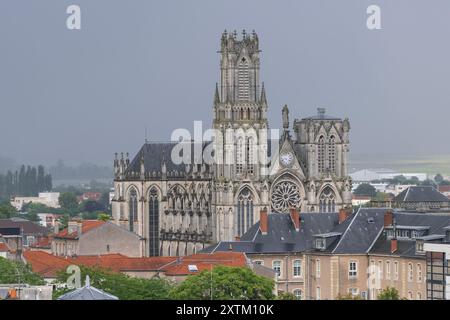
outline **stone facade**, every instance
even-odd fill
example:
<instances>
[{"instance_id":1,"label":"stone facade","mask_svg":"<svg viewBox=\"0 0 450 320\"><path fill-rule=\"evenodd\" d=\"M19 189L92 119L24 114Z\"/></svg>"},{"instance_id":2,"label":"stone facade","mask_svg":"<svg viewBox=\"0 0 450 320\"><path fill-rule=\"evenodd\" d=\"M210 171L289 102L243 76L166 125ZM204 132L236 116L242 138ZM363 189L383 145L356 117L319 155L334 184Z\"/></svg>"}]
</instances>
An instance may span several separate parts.
<instances>
[{"instance_id":1,"label":"stone facade","mask_svg":"<svg viewBox=\"0 0 450 320\"><path fill-rule=\"evenodd\" d=\"M259 39L255 32L248 34L244 32L240 40L235 33L224 32L221 38L220 83L216 85L213 103L213 118L214 139L206 143L146 143L130 163L128 156L114 159L114 182L115 192L112 204L114 222L136 233L145 239L145 254L150 256L165 255L188 255L220 241L229 241L239 237L258 221L260 212L264 207L275 213L283 213L294 207L303 212L334 212L351 206L351 180L347 173L347 158L349 150L349 121L325 115L325 109L319 109L318 115L294 120L292 136L291 132L288 106L282 108L283 128L275 139L269 132L269 122L266 116L268 106L264 84L260 82L260 58ZM180 164L173 161L173 154L179 154L180 145L192 151L199 150L204 153L210 149L214 150L214 163L207 162L204 157L192 160L183 150L183 160L187 157L189 161Z\"/></svg>"},{"instance_id":2,"label":"stone facade","mask_svg":"<svg viewBox=\"0 0 450 320\"><path fill-rule=\"evenodd\" d=\"M75 256L98 255L117 253L132 257L139 257L143 256L143 240L137 235L110 222L106 222L83 232L83 228L82 224L87 222L70 222L68 229L73 228L77 231L69 232L64 231L54 236L52 241L51 248L53 254L59 256Z\"/></svg>"}]
</instances>

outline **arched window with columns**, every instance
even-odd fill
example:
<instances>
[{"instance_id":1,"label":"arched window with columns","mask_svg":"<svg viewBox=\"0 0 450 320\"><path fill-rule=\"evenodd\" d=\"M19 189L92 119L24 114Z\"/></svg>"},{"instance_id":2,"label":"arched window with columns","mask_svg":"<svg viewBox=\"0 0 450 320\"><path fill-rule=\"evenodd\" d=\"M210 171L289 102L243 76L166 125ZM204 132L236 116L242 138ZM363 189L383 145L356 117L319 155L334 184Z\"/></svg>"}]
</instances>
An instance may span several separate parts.
<instances>
[{"instance_id":1,"label":"arched window with columns","mask_svg":"<svg viewBox=\"0 0 450 320\"><path fill-rule=\"evenodd\" d=\"M324 173L326 169L325 166L325 150L326 148L324 135L319 137L318 146L318 152L317 156L318 164L318 173L320 174Z\"/></svg>"},{"instance_id":2,"label":"arched window with columns","mask_svg":"<svg viewBox=\"0 0 450 320\"><path fill-rule=\"evenodd\" d=\"M237 140L236 153L236 165L235 163L236 169L236 174L242 174L243 172L244 160L244 149L245 145L243 137L239 137Z\"/></svg>"},{"instance_id":3,"label":"arched window with columns","mask_svg":"<svg viewBox=\"0 0 450 320\"><path fill-rule=\"evenodd\" d=\"M336 152L335 137L333 136L331 136L329 140L328 149L328 159L329 165L328 165L330 172L335 173L336 171Z\"/></svg>"},{"instance_id":4,"label":"arched window with columns","mask_svg":"<svg viewBox=\"0 0 450 320\"><path fill-rule=\"evenodd\" d=\"M129 230L133 232L134 230L134 224L138 219L138 199L137 192L135 188L130 189L129 198Z\"/></svg>"},{"instance_id":5,"label":"arched window with columns","mask_svg":"<svg viewBox=\"0 0 450 320\"><path fill-rule=\"evenodd\" d=\"M330 188L332 187L326 186L328 187L325 187L321 194L319 198L319 211L322 212L335 212L335 196L334 191Z\"/></svg>"},{"instance_id":6,"label":"arched window with columns","mask_svg":"<svg viewBox=\"0 0 450 320\"><path fill-rule=\"evenodd\" d=\"M157 190L154 188L152 188L149 193L148 203L149 207L149 221L148 219L149 227L149 234L148 238L149 252L149 256L159 256L159 246L160 248L159 239L159 199Z\"/></svg>"},{"instance_id":7,"label":"arched window with columns","mask_svg":"<svg viewBox=\"0 0 450 320\"><path fill-rule=\"evenodd\" d=\"M238 197L237 210L235 224L236 224L237 236L241 236L253 225L254 217L254 198L252 193L249 188L244 188L240 193Z\"/></svg>"}]
</instances>

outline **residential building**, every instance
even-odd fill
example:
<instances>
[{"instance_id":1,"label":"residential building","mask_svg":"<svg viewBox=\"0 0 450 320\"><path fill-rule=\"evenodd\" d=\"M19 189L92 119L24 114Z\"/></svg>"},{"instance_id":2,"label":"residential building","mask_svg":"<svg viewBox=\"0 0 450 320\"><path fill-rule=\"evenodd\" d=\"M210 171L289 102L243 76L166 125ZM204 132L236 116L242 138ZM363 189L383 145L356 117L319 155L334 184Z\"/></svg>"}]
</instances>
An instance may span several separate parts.
<instances>
[{"instance_id":1,"label":"residential building","mask_svg":"<svg viewBox=\"0 0 450 320\"><path fill-rule=\"evenodd\" d=\"M445 243L425 243L423 249L426 254L426 265L427 299L432 300L450 300L450 228L446 228L446 236Z\"/></svg>"},{"instance_id":2,"label":"residential building","mask_svg":"<svg viewBox=\"0 0 450 320\"><path fill-rule=\"evenodd\" d=\"M412 210L421 212L438 211L450 211L450 199L438 191L435 187L431 186L410 186L402 192L397 196L393 200L395 207L410 211Z\"/></svg>"},{"instance_id":3,"label":"residential building","mask_svg":"<svg viewBox=\"0 0 450 320\"><path fill-rule=\"evenodd\" d=\"M442 185L438 186L438 191L440 192L450 199L450 185Z\"/></svg>"},{"instance_id":4,"label":"residential building","mask_svg":"<svg viewBox=\"0 0 450 320\"><path fill-rule=\"evenodd\" d=\"M132 257L138 257L143 256L143 239L139 236L113 223L99 220L84 220L80 221L74 220L69 222L68 227L53 236L51 247L53 254L60 256L98 255L104 254L117 253L125 254Z\"/></svg>"},{"instance_id":5,"label":"residential building","mask_svg":"<svg viewBox=\"0 0 450 320\"><path fill-rule=\"evenodd\" d=\"M20 234L22 238L22 242L23 246L27 247L32 244L38 239L49 234L50 230L38 224L28 220L20 218L16 218L4 219L0 219L0 234L2 229L18 229Z\"/></svg>"},{"instance_id":6,"label":"residential building","mask_svg":"<svg viewBox=\"0 0 450 320\"><path fill-rule=\"evenodd\" d=\"M244 252L254 262L274 269L277 274L277 290L294 293L304 299L335 299L339 296L350 294L367 299L376 299L380 291L390 286L398 289L401 297L413 300L426 300L426 261L422 246L424 242L440 241L445 238L446 227L450 225L450 214L434 213L423 214L414 212L394 211L383 208L362 208L352 213L342 209L339 213L323 213L319 214L299 213L293 209L290 214L269 214L261 211L261 220L256 224L238 241L222 242L205 250L207 252L229 251Z\"/></svg>"},{"instance_id":7,"label":"residential building","mask_svg":"<svg viewBox=\"0 0 450 320\"><path fill-rule=\"evenodd\" d=\"M16 210L21 211L24 204L33 203L37 203L42 204L48 207L55 208L59 208L59 193L57 192L41 192L43 193L39 193L37 197L27 197L17 196L13 198L10 202L12 206L16 208Z\"/></svg>"}]
</instances>

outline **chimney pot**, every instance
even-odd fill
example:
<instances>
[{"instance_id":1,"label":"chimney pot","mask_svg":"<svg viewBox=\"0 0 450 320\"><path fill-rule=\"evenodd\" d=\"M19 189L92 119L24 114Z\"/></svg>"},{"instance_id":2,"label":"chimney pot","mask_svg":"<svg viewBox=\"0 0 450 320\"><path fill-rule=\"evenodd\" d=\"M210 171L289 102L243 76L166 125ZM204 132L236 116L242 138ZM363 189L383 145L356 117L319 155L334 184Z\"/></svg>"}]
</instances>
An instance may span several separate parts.
<instances>
[{"instance_id":1,"label":"chimney pot","mask_svg":"<svg viewBox=\"0 0 450 320\"><path fill-rule=\"evenodd\" d=\"M291 208L290 211L290 216L295 228L296 232L299 232L300 230L300 215L297 209L295 208Z\"/></svg>"},{"instance_id":2,"label":"chimney pot","mask_svg":"<svg viewBox=\"0 0 450 320\"><path fill-rule=\"evenodd\" d=\"M351 210L349 209L341 208L339 211L338 217L339 223L340 224L346 220L351 213Z\"/></svg>"},{"instance_id":3,"label":"chimney pot","mask_svg":"<svg viewBox=\"0 0 450 320\"><path fill-rule=\"evenodd\" d=\"M384 227L387 227L393 225L393 211L389 209L389 210L386 211L384 215Z\"/></svg>"},{"instance_id":4,"label":"chimney pot","mask_svg":"<svg viewBox=\"0 0 450 320\"><path fill-rule=\"evenodd\" d=\"M267 235L268 231L268 217L267 210L265 207L260 213L260 228L262 235Z\"/></svg>"},{"instance_id":5,"label":"chimney pot","mask_svg":"<svg viewBox=\"0 0 450 320\"><path fill-rule=\"evenodd\" d=\"M391 239L391 252L392 254L396 252L398 248L398 240L396 239Z\"/></svg>"}]
</instances>

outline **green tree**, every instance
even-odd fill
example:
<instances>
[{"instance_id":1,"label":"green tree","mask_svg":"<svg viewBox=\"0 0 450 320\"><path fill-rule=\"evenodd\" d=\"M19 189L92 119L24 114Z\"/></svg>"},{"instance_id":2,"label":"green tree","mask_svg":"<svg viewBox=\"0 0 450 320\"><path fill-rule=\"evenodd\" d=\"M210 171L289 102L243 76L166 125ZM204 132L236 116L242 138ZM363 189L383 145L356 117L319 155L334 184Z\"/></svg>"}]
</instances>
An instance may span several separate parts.
<instances>
[{"instance_id":1,"label":"green tree","mask_svg":"<svg viewBox=\"0 0 450 320\"><path fill-rule=\"evenodd\" d=\"M7 201L2 201L4 202L0 202L0 218L5 219L5 218L7 219L13 217L17 215L17 210Z\"/></svg>"},{"instance_id":2,"label":"green tree","mask_svg":"<svg viewBox=\"0 0 450 320\"><path fill-rule=\"evenodd\" d=\"M420 185L425 186L431 186L436 187L436 185L434 181L430 179L427 179L423 181L423 183L422 181Z\"/></svg>"},{"instance_id":3,"label":"green tree","mask_svg":"<svg viewBox=\"0 0 450 320\"><path fill-rule=\"evenodd\" d=\"M336 300L362 300L360 296L358 295L354 295L350 293L349 294L343 295L339 294L336 298Z\"/></svg>"},{"instance_id":4,"label":"green tree","mask_svg":"<svg viewBox=\"0 0 450 320\"><path fill-rule=\"evenodd\" d=\"M296 296L292 293L288 292L280 292L276 298L276 300L298 300Z\"/></svg>"},{"instance_id":5,"label":"green tree","mask_svg":"<svg viewBox=\"0 0 450 320\"><path fill-rule=\"evenodd\" d=\"M439 173L437 174L436 174L434 178L434 182L438 185L440 185L444 179L443 176Z\"/></svg>"},{"instance_id":6,"label":"green tree","mask_svg":"<svg viewBox=\"0 0 450 320\"><path fill-rule=\"evenodd\" d=\"M101 212L98 214L98 220L107 221L111 220L111 216L107 213Z\"/></svg>"},{"instance_id":7,"label":"green tree","mask_svg":"<svg viewBox=\"0 0 450 320\"><path fill-rule=\"evenodd\" d=\"M399 293L397 289L392 287L387 287L387 288L383 290L378 294L377 299L380 300L400 300L400 298Z\"/></svg>"},{"instance_id":8,"label":"green tree","mask_svg":"<svg viewBox=\"0 0 450 320\"><path fill-rule=\"evenodd\" d=\"M60 194L59 199L59 203L62 209L66 210L72 215L78 211L78 203L77 198L75 194L70 192L65 192Z\"/></svg>"},{"instance_id":9,"label":"green tree","mask_svg":"<svg viewBox=\"0 0 450 320\"><path fill-rule=\"evenodd\" d=\"M95 287L113 295L118 297L121 300L160 300L169 298L169 293L172 288L172 284L168 281L164 279L146 279L133 277L120 273L113 272L110 270L104 269L97 267L92 267L80 266L82 280L86 279L86 275L89 275L91 286ZM65 270L62 270L56 274L58 282L65 283L67 280L69 275L65 273ZM59 289L54 292L54 299L65 293L72 290L64 289Z\"/></svg>"},{"instance_id":10,"label":"green tree","mask_svg":"<svg viewBox=\"0 0 450 320\"><path fill-rule=\"evenodd\" d=\"M366 196L375 197L377 193L376 189L371 185L366 183L363 183L359 185L354 192L355 195Z\"/></svg>"},{"instance_id":11,"label":"green tree","mask_svg":"<svg viewBox=\"0 0 450 320\"><path fill-rule=\"evenodd\" d=\"M41 276L33 272L32 271L30 265L19 262L11 261L0 256L0 284L15 284L19 283L33 285L41 285L45 283Z\"/></svg>"},{"instance_id":12,"label":"green tree","mask_svg":"<svg viewBox=\"0 0 450 320\"><path fill-rule=\"evenodd\" d=\"M43 166L41 165L39 165L37 171L37 181L36 181L38 192L46 191L45 180L45 171Z\"/></svg>"},{"instance_id":13,"label":"green tree","mask_svg":"<svg viewBox=\"0 0 450 320\"><path fill-rule=\"evenodd\" d=\"M190 276L174 289L171 293L171 297L175 299L206 300L204 299L225 300L265 300L274 298L273 290L274 288L274 281L262 276L257 275L250 269L246 267L233 267L217 266L211 271L205 270L198 274Z\"/></svg>"}]
</instances>

